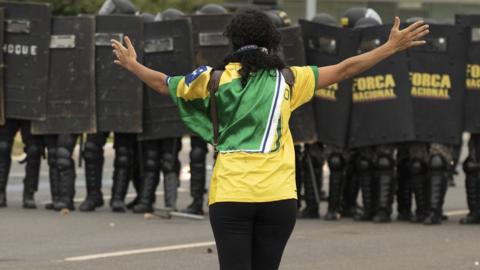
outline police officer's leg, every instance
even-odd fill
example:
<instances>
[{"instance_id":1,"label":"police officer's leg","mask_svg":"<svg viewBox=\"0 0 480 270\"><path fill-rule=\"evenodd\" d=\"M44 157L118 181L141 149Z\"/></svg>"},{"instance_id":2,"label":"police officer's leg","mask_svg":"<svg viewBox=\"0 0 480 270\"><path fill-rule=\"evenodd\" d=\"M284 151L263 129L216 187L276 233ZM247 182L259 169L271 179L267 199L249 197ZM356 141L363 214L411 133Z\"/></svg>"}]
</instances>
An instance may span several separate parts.
<instances>
[{"instance_id":1,"label":"police officer's leg","mask_svg":"<svg viewBox=\"0 0 480 270\"><path fill-rule=\"evenodd\" d=\"M372 220L375 212L375 194L373 170L373 165L371 160L365 156L360 153L356 161L356 167L357 175L362 195L363 207L363 212L356 215L354 219L358 221L368 221Z\"/></svg>"},{"instance_id":2,"label":"police officer's leg","mask_svg":"<svg viewBox=\"0 0 480 270\"><path fill-rule=\"evenodd\" d=\"M316 177L313 158L310 152L310 147L306 145L305 148L303 163L301 167L304 171L304 194L306 206L301 212L299 218L319 218L319 206L320 200L318 187L318 183Z\"/></svg>"},{"instance_id":3,"label":"police officer's leg","mask_svg":"<svg viewBox=\"0 0 480 270\"><path fill-rule=\"evenodd\" d=\"M429 161L429 211L425 220L424 224L428 225L441 224L443 217L443 208L444 198L446 194L447 187L448 181L447 177L449 166L453 159L447 157L447 155L443 154L443 151L435 151L435 145L432 145L431 155ZM439 148L442 148L439 144Z\"/></svg>"},{"instance_id":4,"label":"police officer's leg","mask_svg":"<svg viewBox=\"0 0 480 270\"><path fill-rule=\"evenodd\" d=\"M416 207L415 212L411 219L413 223L423 222L426 216L428 209L428 187L427 189L428 179L426 174L427 172L427 167L426 163L421 160L417 158L413 158L409 163L409 169L411 177L412 188L415 200Z\"/></svg>"},{"instance_id":5,"label":"police officer's leg","mask_svg":"<svg viewBox=\"0 0 480 270\"><path fill-rule=\"evenodd\" d=\"M82 203L79 208L80 211L93 211L96 207L100 207L104 205L103 194L101 190L102 184L102 176L104 161L104 146L109 133L96 133L88 135L84 147L83 156L85 163L85 178L87 190L87 195L85 199Z\"/></svg>"},{"instance_id":6,"label":"police officer's leg","mask_svg":"<svg viewBox=\"0 0 480 270\"><path fill-rule=\"evenodd\" d=\"M177 191L179 184L179 178L176 163L178 154L178 150L180 146L180 138L164 139L161 145L161 169L163 174L164 184L164 191L165 207L173 209L176 209L177 195ZM202 207L200 204L200 210Z\"/></svg>"},{"instance_id":7,"label":"police officer's leg","mask_svg":"<svg viewBox=\"0 0 480 270\"><path fill-rule=\"evenodd\" d=\"M356 157L348 154L352 154L351 152L346 150L341 154L347 157L346 160L345 178L344 185L342 192L341 209L340 213L342 217L353 217L358 213L359 207L357 203L357 199L359 192L359 184L358 179L356 174L355 163Z\"/></svg>"},{"instance_id":8,"label":"police officer's leg","mask_svg":"<svg viewBox=\"0 0 480 270\"><path fill-rule=\"evenodd\" d=\"M0 126L0 207L6 207L7 205L6 188L8 180L11 164L11 154L14 137L16 133L19 128L18 120L7 119L5 125Z\"/></svg>"},{"instance_id":9,"label":"police officer's leg","mask_svg":"<svg viewBox=\"0 0 480 270\"><path fill-rule=\"evenodd\" d=\"M133 158L134 148L136 144L136 134L115 133L114 147L115 151L114 168L113 176L112 197L110 204L112 211L117 212L125 212L125 200L126 194L128 190L129 183L132 173Z\"/></svg>"},{"instance_id":10,"label":"police officer's leg","mask_svg":"<svg viewBox=\"0 0 480 270\"><path fill-rule=\"evenodd\" d=\"M412 196L411 177L409 169L409 161L408 148L406 145L402 145L398 148L397 161L397 181L398 185L397 190L397 207L398 215L397 219L401 221L410 221L412 214L411 210L412 206Z\"/></svg>"},{"instance_id":11,"label":"police officer's leg","mask_svg":"<svg viewBox=\"0 0 480 270\"><path fill-rule=\"evenodd\" d=\"M376 165L378 181L378 193L376 213L373 221L382 223L391 221L390 216L392 211L392 207L394 190L395 183L394 182L394 169L395 169L393 157L387 153L381 153L377 159Z\"/></svg>"},{"instance_id":12,"label":"police officer's leg","mask_svg":"<svg viewBox=\"0 0 480 270\"><path fill-rule=\"evenodd\" d=\"M24 186L23 199L23 208L32 209L36 208L36 204L34 198L34 193L38 190L39 178L40 167L43 149L43 137L38 135L32 135L30 131L30 121L21 120L21 131L22 139L25 145L24 151L26 155Z\"/></svg>"},{"instance_id":13,"label":"police officer's leg","mask_svg":"<svg viewBox=\"0 0 480 270\"><path fill-rule=\"evenodd\" d=\"M325 220L338 220L340 217L340 206L342 199L342 195L343 185L345 180L346 170L346 162L343 156L339 152L335 152L330 154L328 158L328 163L330 171L329 184L329 188L328 211L325 217Z\"/></svg>"},{"instance_id":14,"label":"police officer's leg","mask_svg":"<svg viewBox=\"0 0 480 270\"><path fill-rule=\"evenodd\" d=\"M203 214L203 197L205 192L206 176L206 155L208 151L207 144L202 139L198 137L192 136L191 139L190 166L191 177L190 182L190 188L191 196L193 199L192 203L185 209L183 211L188 213L197 214Z\"/></svg>"},{"instance_id":15,"label":"police officer's leg","mask_svg":"<svg viewBox=\"0 0 480 270\"><path fill-rule=\"evenodd\" d=\"M46 204L45 205L45 209L50 210L54 210L54 204L58 201L59 191L59 172L57 167L56 160L57 145L58 135L45 135L44 138L44 144L47 150L47 158L49 169L49 179L51 198L51 202Z\"/></svg>"},{"instance_id":16,"label":"police officer's leg","mask_svg":"<svg viewBox=\"0 0 480 270\"><path fill-rule=\"evenodd\" d=\"M75 177L76 179L75 164L72 156L74 150L78 135L70 134L60 134L57 141L56 161L59 173L59 180L60 184L59 193L59 198L56 204L53 205L56 210L61 210L66 209L73 210L75 209L73 200L75 195Z\"/></svg>"},{"instance_id":17,"label":"police officer's leg","mask_svg":"<svg viewBox=\"0 0 480 270\"><path fill-rule=\"evenodd\" d=\"M142 177L143 169L142 158L141 143L137 143L137 144L134 148L133 160L131 176L132 184L134 188L136 193L136 197L131 201L127 203L126 208L131 210L139 202L142 186L141 188L142 182Z\"/></svg>"},{"instance_id":18,"label":"police officer's leg","mask_svg":"<svg viewBox=\"0 0 480 270\"><path fill-rule=\"evenodd\" d=\"M140 213L153 212L153 207L156 189L159 181L160 165L160 140L152 140L150 141L144 141L142 144L143 148L142 150L143 156L142 160L143 164L143 170L142 179L141 190L138 203L133 207L133 212Z\"/></svg>"},{"instance_id":19,"label":"police officer's leg","mask_svg":"<svg viewBox=\"0 0 480 270\"><path fill-rule=\"evenodd\" d=\"M465 182L466 191L467 199L467 204L469 209L469 213L466 217L461 219L460 222L462 224L480 224L480 164L479 160L480 154L480 134L471 134L469 145L469 157L464 161L463 165L463 169L466 175Z\"/></svg>"}]
</instances>

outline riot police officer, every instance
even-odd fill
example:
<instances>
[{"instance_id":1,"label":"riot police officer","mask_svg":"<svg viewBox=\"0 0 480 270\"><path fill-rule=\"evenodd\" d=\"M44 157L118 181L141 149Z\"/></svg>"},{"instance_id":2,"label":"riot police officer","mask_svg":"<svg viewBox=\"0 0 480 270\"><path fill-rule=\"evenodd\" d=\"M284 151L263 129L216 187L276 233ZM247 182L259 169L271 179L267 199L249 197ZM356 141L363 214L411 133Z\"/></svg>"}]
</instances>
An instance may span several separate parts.
<instances>
[{"instance_id":1,"label":"riot police officer","mask_svg":"<svg viewBox=\"0 0 480 270\"><path fill-rule=\"evenodd\" d=\"M204 195L206 192L206 158L208 151L207 143L198 137L194 136L191 136L190 141L191 141L190 164L190 172L191 176L190 181L190 194L193 200L186 208L182 210L183 212L202 215L203 213ZM223 7L216 4L206 4L196 11L195 14L199 15L216 14L226 14L229 12ZM215 63L210 63L210 65L217 64Z\"/></svg>"},{"instance_id":2,"label":"riot police officer","mask_svg":"<svg viewBox=\"0 0 480 270\"><path fill-rule=\"evenodd\" d=\"M7 201L6 190L11 164L11 155L15 134L19 131L21 132L22 140L25 145L24 150L26 155L25 162L25 176L24 180L23 205L24 208L36 208L34 197L34 195L38 188L40 164L43 150L43 145L41 136L31 134L30 125L30 121L26 120L11 119L7 118L5 124L0 127L0 207L7 207Z\"/></svg>"}]
</instances>

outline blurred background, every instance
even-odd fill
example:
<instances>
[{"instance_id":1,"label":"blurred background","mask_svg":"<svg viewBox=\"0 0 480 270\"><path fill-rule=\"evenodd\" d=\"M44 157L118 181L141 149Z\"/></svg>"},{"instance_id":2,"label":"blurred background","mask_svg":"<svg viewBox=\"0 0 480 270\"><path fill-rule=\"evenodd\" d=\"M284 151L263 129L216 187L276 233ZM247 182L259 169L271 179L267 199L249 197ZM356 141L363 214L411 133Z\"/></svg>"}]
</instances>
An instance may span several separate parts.
<instances>
[{"instance_id":1,"label":"blurred background","mask_svg":"<svg viewBox=\"0 0 480 270\"><path fill-rule=\"evenodd\" d=\"M415 17L413 16L432 18L446 22L453 22L454 14L465 13L469 14L480 13L480 0L404 0L400 1L390 0L372 0L368 1L356 0L132 0L140 10L152 13L156 13L170 7L174 7L187 12L192 11L206 3L218 3L233 7L255 3L276 6L286 11L289 15L295 21L300 18L310 18L315 14L321 12L325 12L338 17L348 8L354 6L363 6L375 9L382 17L385 21L389 21L395 14L402 18ZM30 2L48 2L52 4L56 15L65 15L81 13L96 13L104 0L27 0Z\"/></svg>"}]
</instances>

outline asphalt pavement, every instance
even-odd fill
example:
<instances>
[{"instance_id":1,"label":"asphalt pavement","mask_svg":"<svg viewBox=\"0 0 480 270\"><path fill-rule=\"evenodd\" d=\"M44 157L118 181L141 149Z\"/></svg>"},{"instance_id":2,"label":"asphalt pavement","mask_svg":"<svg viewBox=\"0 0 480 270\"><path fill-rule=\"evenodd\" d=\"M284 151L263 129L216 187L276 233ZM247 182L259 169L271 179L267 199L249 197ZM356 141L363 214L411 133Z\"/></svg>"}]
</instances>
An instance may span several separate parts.
<instances>
[{"instance_id":1,"label":"asphalt pavement","mask_svg":"<svg viewBox=\"0 0 480 270\"><path fill-rule=\"evenodd\" d=\"M21 209L23 165L13 162L8 191L8 207L0 210L0 269L24 270L39 269L81 269L98 270L109 269L122 270L159 269L163 270L186 269L218 269L217 256L208 220L194 220L176 217L169 219L157 217L146 219L144 215L130 213L114 213L106 206L92 213L72 212L66 215L43 209L42 203L49 201L48 172L45 161L42 166L41 183L36 197L39 206L38 210ZM389 224L358 223L346 218L335 223L322 220L298 220L295 229L286 249L280 269L300 270L321 269L341 270L364 269L369 270L384 269L401 270L405 269L480 269L480 226L463 226L458 224L466 209L463 173L456 177L457 186L448 190L445 209L450 219L440 226L428 226L395 221ZM188 176L188 141L185 141L180 157L183 165L178 205L181 209L190 203ZM106 156L103 191L108 200L111 183L113 151L109 145L106 150ZM77 168L77 201L81 201L85 194L85 188L83 168ZM158 188L157 206L163 206L163 195ZM325 214L327 203L322 203L321 215ZM129 199L134 195L130 192Z\"/></svg>"}]
</instances>

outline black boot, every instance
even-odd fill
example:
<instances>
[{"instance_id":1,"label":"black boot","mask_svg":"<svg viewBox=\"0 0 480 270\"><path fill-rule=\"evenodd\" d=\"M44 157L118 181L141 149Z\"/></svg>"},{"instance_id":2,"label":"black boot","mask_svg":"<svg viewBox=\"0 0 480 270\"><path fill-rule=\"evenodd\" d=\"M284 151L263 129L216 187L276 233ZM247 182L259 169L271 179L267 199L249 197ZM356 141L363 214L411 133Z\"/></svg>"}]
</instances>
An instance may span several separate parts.
<instances>
[{"instance_id":1,"label":"black boot","mask_svg":"<svg viewBox=\"0 0 480 270\"><path fill-rule=\"evenodd\" d=\"M50 149L48 153L49 175L49 179L51 198L52 202L45 204L45 209L49 210L53 210L54 208L54 204L58 201L59 193L59 172L55 162L56 157L55 153L51 151Z\"/></svg>"},{"instance_id":2,"label":"black boot","mask_svg":"<svg viewBox=\"0 0 480 270\"><path fill-rule=\"evenodd\" d=\"M26 150L27 154L26 165L26 172L24 180L23 204L23 208L28 209L36 209L37 207L34 198L35 193L38 189L39 179L40 163L42 147L39 145L30 145Z\"/></svg>"},{"instance_id":3,"label":"black boot","mask_svg":"<svg viewBox=\"0 0 480 270\"><path fill-rule=\"evenodd\" d=\"M306 205L304 209L300 213L299 218L307 218L314 219L320 217L319 210L319 201L320 203L319 193L315 171L313 165L312 159L308 151L306 151L304 161L304 163L302 167L304 171L304 183L305 201Z\"/></svg>"},{"instance_id":4,"label":"black boot","mask_svg":"<svg viewBox=\"0 0 480 270\"><path fill-rule=\"evenodd\" d=\"M178 176L176 172L171 172L167 174L164 174L164 195L165 207L171 209L176 210L177 208L176 206L178 194Z\"/></svg>"},{"instance_id":5,"label":"black boot","mask_svg":"<svg viewBox=\"0 0 480 270\"><path fill-rule=\"evenodd\" d=\"M373 218L375 209L374 206L375 196L374 183L374 179L372 171L372 166L371 162L364 158L359 158L357 161L356 166L358 174L358 179L362 195L363 205L363 212L357 214L354 218L354 220L359 221L371 221Z\"/></svg>"},{"instance_id":6,"label":"black boot","mask_svg":"<svg viewBox=\"0 0 480 270\"><path fill-rule=\"evenodd\" d=\"M397 208L398 214L397 219L400 221L410 221L412 217L412 190L411 177L409 171L408 160L404 159L398 163L398 177L397 184L398 182L397 195Z\"/></svg>"},{"instance_id":7,"label":"black boot","mask_svg":"<svg viewBox=\"0 0 480 270\"><path fill-rule=\"evenodd\" d=\"M342 193L341 207L340 214L342 218L352 218L358 215L360 208L357 203L357 199L359 192L359 184L357 179L353 172L353 167L351 164L347 164L346 173Z\"/></svg>"},{"instance_id":8,"label":"black boot","mask_svg":"<svg viewBox=\"0 0 480 270\"><path fill-rule=\"evenodd\" d=\"M101 207L104 205L103 194L101 190L102 186L102 175L103 171L104 159L103 145L99 145L100 142L94 140L86 142L83 155L84 155L85 165L85 176L87 196L86 197L79 207L79 211L86 212L94 211L97 207Z\"/></svg>"},{"instance_id":9,"label":"black boot","mask_svg":"<svg viewBox=\"0 0 480 270\"><path fill-rule=\"evenodd\" d=\"M131 154L129 150L126 146L119 146L116 150L115 156L114 167L112 192L112 198L110 202L110 205L113 212L125 212L125 200L126 194L128 190L128 186L131 175L130 166L132 161L131 158Z\"/></svg>"},{"instance_id":10,"label":"black boot","mask_svg":"<svg viewBox=\"0 0 480 270\"><path fill-rule=\"evenodd\" d=\"M443 219L443 204L447 186L447 165L445 161L441 156L437 155L433 155L430 160L429 165L430 170L429 177L429 207L427 215L424 221L424 225L432 225L441 224Z\"/></svg>"},{"instance_id":11,"label":"black boot","mask_svg":"<svg viewBox=\"0 0 480 270\"><path fill-rule=\"evenodd\" d=\"M59 211L66 209L71 210L75 210L74 202L73 201L75 194L75 178L76 178L74 162L70 151L62 147L58 147L56 155L57 159L56 163L58 168L59 174L59 192L58 201L54 205L54 209Z\"/></svg>"},{"instance_id":12,"label":"black boot","mask_svg":"<svg viewBox=\"0 0 480 270\"><path fill-rule=\"evenodd\" d=\"M460 220L460 224L480 224L480 164L473 161L470 157L463 163L463 168L466 175L465 185L466 189L467 198L467 202L469 210L469 214L465 217Z\"/></svg>"},{"instance_id":13,"label":"black boot","mask_svg":"<svg viewBox=\"0 0 480 270\"><path fill-rule=\"evenodd\" d=\"M334 154L328 159L328 163L330 170L328 208L327 214L324 216L325 220L338 220L340 217L340 205L342 200L342 196L343 184L345 176L345 168L346 164L342 156Z\"/></svg>"},{"instance_id":14,"label":"black boot","mask_svg":"<svg viewBox=\"0 0 480 270\"><path fill-rule=\"evenodd\" d=\"M394 183L394 163L391 157L385 156L379 156L376 167L378 171L378 194L377 209L373 221L377 223L386 223L391 221L390 215L391 217L393 199Z\"/></svg>"},{"instance_id":15,"label":"black boot","mask_svg":"<svg viewBox=\"0 0 480 270\"><path fill-rule=\"evenodd\" d=\"M11 145L7 142L9 141L0 141L0 207L6 207L7 205L6 189L8 180L11 163Z\"/></svg>"},{"instance_id":16,"label":"black boot","mask_svg":"<svg viewBox=\"0 0 480 270\"><path fill-rule=\"evenodd\" d=\"M192 136L192 150L190 153L190 170L191 174L190 183L190 194L193 199L192 203L187 206L187 208L183 209L182 212L193 214L203 215L204 213L203 207L204 201L205 188L206 180L206 165L205 158L207 153L206 149L203 144L198 142L198 139L194 139Z\"/></svg>"},{"instance_id":17,"label":"black boot","mask_svg":"<svg viewBox=\"0 0 480 270\"><path fill-rule=\"evenodd\" d=\"M428 210L428 197L427 180L426 174L427 170L426 166L422 161L418 160L412 160L409 164L411 179L412 188L415 200L416 208L414 215L413 214L411 218L411 222L416 223L423 223L426 217Z\"/></svg>"},{"instance_id":18,"label":"black boot","mask_svg":"<svg viewBox=\"0 0 480 270\"><path fill-rule=\"evenodd\" d=\"M155 210L153 208L155 193L159 180L159 173L152 171L146 171L144 174L142 188L140 196L139 201L132 209L134 213L151 213Z\"/></svg>"}]
</instances>

